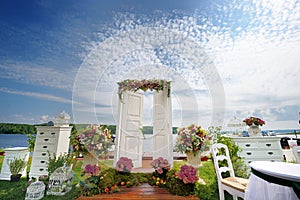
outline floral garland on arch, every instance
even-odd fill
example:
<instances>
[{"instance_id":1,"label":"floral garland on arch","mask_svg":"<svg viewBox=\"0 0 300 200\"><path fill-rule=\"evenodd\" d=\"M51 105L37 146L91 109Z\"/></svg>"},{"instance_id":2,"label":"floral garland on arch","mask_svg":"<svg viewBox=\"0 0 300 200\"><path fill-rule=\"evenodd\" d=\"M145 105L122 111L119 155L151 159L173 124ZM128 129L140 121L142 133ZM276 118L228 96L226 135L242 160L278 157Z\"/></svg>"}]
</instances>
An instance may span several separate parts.
<instances>
[{"instance_id":1,"label":"floral garland on arch","mask_svg":"<svg viewBox=\"0 0 300 200\"><path fill-rule=\"evenodd\" d=\"M127 79L122 82L118 82L119 87L118 91L119 99L122 100L122 95L124 91L130 91L135 92L139 90L143 90L145 93L147 90L151 90L151 91L155 90L158 92L163 90L166 88L168 92L168 97L170 97L170 95L171 81L161 80L156 79L148 80L142 79L144 80L133 80Z\"/></svg>"}]
</instances>

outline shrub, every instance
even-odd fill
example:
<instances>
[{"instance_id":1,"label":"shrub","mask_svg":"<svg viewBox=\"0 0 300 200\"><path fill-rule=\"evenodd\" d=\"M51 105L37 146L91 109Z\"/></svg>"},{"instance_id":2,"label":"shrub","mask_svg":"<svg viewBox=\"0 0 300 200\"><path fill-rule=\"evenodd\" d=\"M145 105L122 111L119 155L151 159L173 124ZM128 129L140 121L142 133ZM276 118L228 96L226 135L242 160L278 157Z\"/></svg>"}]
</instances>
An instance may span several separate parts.
<instances>
[{"instance_id":1,"label":"shrub","mask_svg":"<svg viewBox=\"0 0 300 200\"><path fill-rule=\"evenodd\" d=\"M16 175L21 173L25 168L27 164L28 163L24 160L26 159L17 158L15 158L8 163L9 164L9 168L12 175Z\"/></svg>"},{"instance_id":2,"label":"shrub","mask_svg":"<svg viewBox=\"0 0 300 200\"><path fill-rule=\"evenodd\" d=\"M219 136L218 139L218 143L222 143L226 145L227 145L232 163L234 171L236 176L246 178L250 177L249 176L248 168L246 165L244 161L238 154L241 150L241 148L233 142L231 138L222 136Z\"/></svg>"},{"instance_id":3,"label":"shrub","mask_svg":"<svg viewBox=\"0 0 300 200\"><path fill-rule=\"evenodd\" d=\"M177 173L174 169L171 169L167 174L167 180L166 182L167 188L172 194L182 196L187 196L193 194L194 190L194 188L195 184L191 183L189 183L185 184L183 181L178 178Z\"/></svg>"},{"instance_id":4,"label":"shrub","mask_svg":"<svg viewBox=\"0 0 300 200\"><path fill-rule=\"evenodd\" d=\"M56 169L65 165L67 166L71 166L70 165L72 161L72 157L67 154L61 155L58 157L57 158L55 154L54 153L52 158L49 152L48 153L49 157L48 164L48 176L50 176Z\"/></svg>"},{"instance_id":5,"label":"shrub","mask_svg":"<svg viewBox=\"0 0 300 200\"><path fill-rule=\"evenodd\" d=\"M170 165L168 161L168 160L165 159L161 157L160 157L156 159L151 163L152 166L155 170L156 171L152 173L152 176L149 182L150 185L156 185L160 187L165 187L167 175L167 173L170 169Z\"/></svg>"}]
</instances>

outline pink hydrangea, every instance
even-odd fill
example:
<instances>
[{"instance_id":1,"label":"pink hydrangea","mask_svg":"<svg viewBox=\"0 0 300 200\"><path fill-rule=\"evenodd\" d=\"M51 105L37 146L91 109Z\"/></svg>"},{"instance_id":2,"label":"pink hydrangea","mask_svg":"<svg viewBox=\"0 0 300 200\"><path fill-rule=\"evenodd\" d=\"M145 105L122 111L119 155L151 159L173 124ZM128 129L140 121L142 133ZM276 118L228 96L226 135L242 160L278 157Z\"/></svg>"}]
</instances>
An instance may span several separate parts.
<instances>
[{"instance_id":1,"label":"pink hydrangea","mask_svg":"<svg viewBox=\"0 0 300 200\"><path fill-rule=\"evenodd\" d=\"M179 173L178 171L178 178L182 180L185 184L190 183L196 183L194 182L198 181L199 177L197 175L197 171L193 166L183 165L183 167L182 165Z\"/></svg>"},{"instance_id":2,"label":"pink hydrangea","mask_svg":"<svg viewBox=\"0 0 300 200\"><path fill-rule=\"evenodd\" d=\"M133 165L132 160L126 157L120 157L120 158L117 163L116 166L116 170L122 172L130 172L132 169Z\"/></svg>"},{"instance_id":3,"label":"pink hydrangea","mask_svg":"<svg viewBox=\"0 0 300 200\"><path fill-rule=\"evenodd\" d=\"M99 175L99 174L101 170L101 166L99 166L87 164L85 167L85 171L84 172L94 176Z\"/></svg>"},{"instance_id":4,"label":"pink hydrangea","mask_svg":"<svg viewBox=\"0 0 300 200\"><path fill-rule=\"evenodd\" d=\"M170 167L170 165L168 161L168 160L161 157L158 158L154 160L153 161L151 164L154 169L160 174L164 173L163 172L163 169L167 169L167 171Z\"/></svg>"}]
</instances>

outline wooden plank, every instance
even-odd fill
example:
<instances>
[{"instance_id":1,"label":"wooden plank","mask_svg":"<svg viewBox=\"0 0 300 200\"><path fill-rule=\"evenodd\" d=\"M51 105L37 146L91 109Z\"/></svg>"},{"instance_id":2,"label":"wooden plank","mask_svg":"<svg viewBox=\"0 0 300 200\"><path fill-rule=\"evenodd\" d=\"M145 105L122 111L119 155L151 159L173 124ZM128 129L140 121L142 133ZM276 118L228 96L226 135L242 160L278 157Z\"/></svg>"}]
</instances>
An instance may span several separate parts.
<instances>
[{"instance_id":1,"label":"wooden plank","mask_svg":"<svg viewBox=\"0 0 300 200\"><path fill-rule=\"evenodd\" d=\"M80 197L76 200L91 200L106 199L111 200L109 199L124 200L128 200L145 199L152 200L156 199L165 200L177 200L196 199L200 199L196 197L191 195L192 196L185 196L187 197L172 195L166 188L162 188L155 186L151 186L147 183L145 183L138 186L134 187L127 188L126 186L121 186L119 187L121 191L122 192L110 194L103 194L87 197Z\"/></svg>"}]
</instances>

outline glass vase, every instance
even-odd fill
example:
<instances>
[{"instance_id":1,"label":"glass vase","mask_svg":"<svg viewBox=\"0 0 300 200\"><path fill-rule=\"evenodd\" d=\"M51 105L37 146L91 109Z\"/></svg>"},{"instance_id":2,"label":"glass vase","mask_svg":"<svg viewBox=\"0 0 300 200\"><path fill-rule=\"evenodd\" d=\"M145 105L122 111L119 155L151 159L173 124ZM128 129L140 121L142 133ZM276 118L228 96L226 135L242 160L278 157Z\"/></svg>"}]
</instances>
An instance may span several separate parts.
<instances>
[{"instance_id":1,"label":"glass vase","mask_svg":"<svg viewBox=\"0 0 300 200\"><path fill-rule=\"evenodd\" d=\"M251 137L255 136L253 137L258 136L260 136L261 131L258 125L252 125L250 126L249 127L249 131L248 129L249 133L249 136Z\"/></svg>"}]
</instances>

